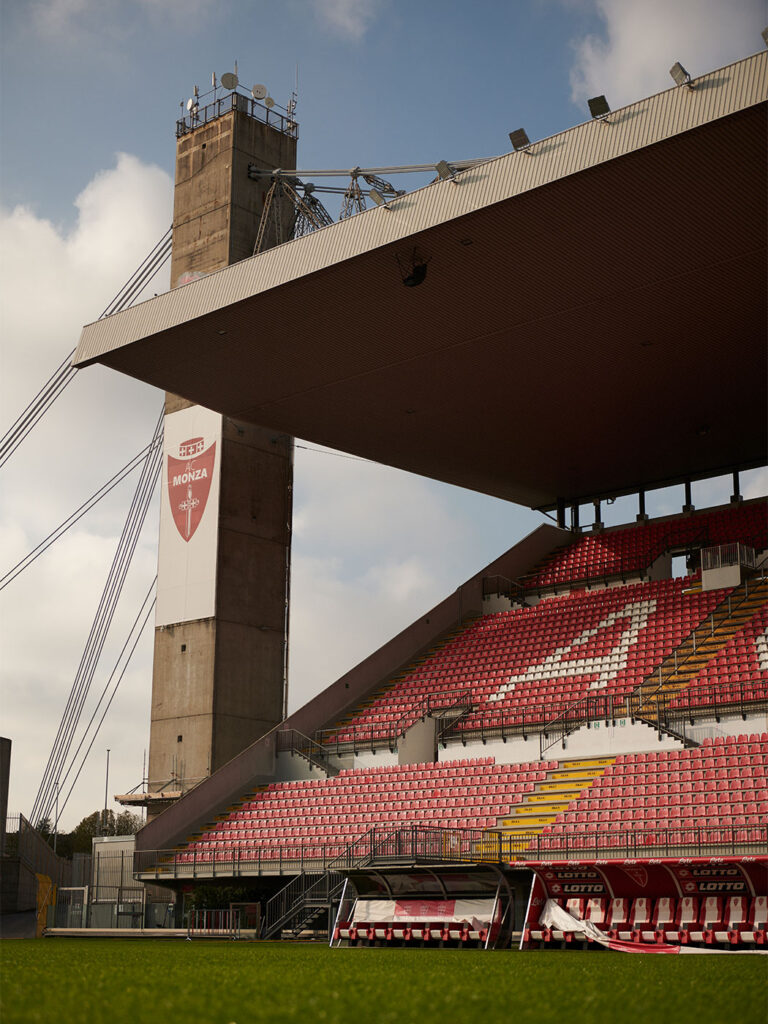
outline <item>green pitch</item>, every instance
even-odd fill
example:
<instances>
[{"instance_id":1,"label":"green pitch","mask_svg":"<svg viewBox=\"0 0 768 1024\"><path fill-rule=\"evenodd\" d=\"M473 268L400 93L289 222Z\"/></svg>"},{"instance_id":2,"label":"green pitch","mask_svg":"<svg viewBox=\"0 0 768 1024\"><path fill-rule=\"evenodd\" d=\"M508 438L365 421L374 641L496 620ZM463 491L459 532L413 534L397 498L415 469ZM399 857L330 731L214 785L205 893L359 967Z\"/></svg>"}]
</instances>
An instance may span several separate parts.
<instances>
[{"instance_id":1,"label":"green pitch","mask_svg":"<svg viewBox=\"0 0 768 1024\"><path fill-rule=\"evenodd\" d=\"M411 1022L547 1024L569 1020L615 1024L620 1021L687 1022L766 1024L767 958L756 956L645 956L598 952L497 952L408 949L334 949L312 944L66 939L41 940L3 940L0 945L2 972L0 1016L4 1024L158 1024L235 1024L299 1022L303 1024L407 1024Z\"/></svg>"}]
</instances>

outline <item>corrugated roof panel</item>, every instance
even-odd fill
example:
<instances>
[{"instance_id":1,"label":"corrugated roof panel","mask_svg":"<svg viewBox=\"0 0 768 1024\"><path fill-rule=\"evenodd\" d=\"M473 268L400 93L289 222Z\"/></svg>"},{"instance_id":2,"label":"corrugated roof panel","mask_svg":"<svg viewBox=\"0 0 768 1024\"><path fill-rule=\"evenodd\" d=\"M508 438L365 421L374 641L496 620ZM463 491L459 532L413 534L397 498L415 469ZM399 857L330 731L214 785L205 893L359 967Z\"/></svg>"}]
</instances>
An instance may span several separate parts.
<instances>
[{"instance_id":1,"label":"corrugated roof panel","mask_svg":"<svg viewBox=\"0 0 768 1024\"><path fill-rule=\"evenodd\" d=\"M91 361L111 350L359 255L400 240L406 243L413 235L616 158L765 100L768 95L768 52L763 52L696 80L695 89L673 88L612 113L610 125L591 121L534 144L531 154L511 153L461 172L458 186L448 182L434 183L394 201L387 210L376 208L283 245L84 328L75 358L76 364Z\"/></svg>"}]
</instances>

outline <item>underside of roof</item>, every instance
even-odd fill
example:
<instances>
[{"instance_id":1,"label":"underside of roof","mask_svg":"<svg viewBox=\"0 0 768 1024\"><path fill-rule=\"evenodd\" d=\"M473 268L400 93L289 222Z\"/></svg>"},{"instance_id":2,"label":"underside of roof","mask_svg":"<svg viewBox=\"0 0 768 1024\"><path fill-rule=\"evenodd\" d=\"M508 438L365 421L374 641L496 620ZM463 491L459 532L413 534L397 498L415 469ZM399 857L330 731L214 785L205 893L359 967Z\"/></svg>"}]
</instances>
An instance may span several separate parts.
<instances>
[{"instance_id":1,"label":"underside of roof","mask_svg":"<svg viewBox=\"0 0 768 1024\"><path fill-rule=\"evenodd\" d=\"M765 53L639 103L534 145L530 153L510 153L394 201L240 263L84 329L75 363L100 362L236 418L427 476L541 509L761 465L768 461L766 386L766 106L768 57ZM404 287L402 277L415 251L427 263L426 280L417 287Z\"/></svg>"}]
</instances>

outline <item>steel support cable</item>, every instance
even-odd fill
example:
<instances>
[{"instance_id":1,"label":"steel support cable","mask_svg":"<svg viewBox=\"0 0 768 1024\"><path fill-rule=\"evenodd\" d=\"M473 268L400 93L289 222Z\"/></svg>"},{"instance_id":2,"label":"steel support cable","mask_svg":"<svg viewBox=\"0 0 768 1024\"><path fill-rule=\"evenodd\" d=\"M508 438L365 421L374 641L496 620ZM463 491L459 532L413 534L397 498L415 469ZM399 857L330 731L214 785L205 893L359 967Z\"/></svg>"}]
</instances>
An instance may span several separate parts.
<instances>
[{"instance_id":1,"label":"steel support cable","mask_svg":"<svg viewBox=\"0 0 768 1024\"><path fill-rule=\"evenodd\" d=\"M56 738L34 810L38 817L48 817L55 795L54 788L68 754L111 623L120 593L138 538L160 468L161 452L154 470L143 474L132 505L115 559L107 581L68 702ZM147 470L150 463L149 459L143 469Z\"/></svg>"},{"instance_id":2,"label":"steel support cable","mask_svg":"<svg viewBox=\"0 0 768 1024\"><path fill-rule=\"evenodd\" d=\"M155 576L130 629L127 637L111 671L89 721L84 730L80 742L71 759L69 766L59 784L59 817L63 811L78 780L108 711L111 705L156 603L156 598L153 598L147 607L157 581L157 576ZM114 687L83 756L74 778L62 803L60 793L75 767L76 762L116 674L130 644L130 648Z\"/></svg>"},{"instance_id":3,"label":"steel support cable","mask_svg":"<svg viewBox=\"0 0 768 1024\"><path fill-rule=\"evenodd\" d=\"M47 777L39 795L35 812L39 818L49 817L55 798L55 787L67 758L102 651L120 593L123 581L135 547L135 542L128 553L120 579L112 591L108 605L102 615L102 620L86 657L80 665L85 667L80 671L59 731L59 735L53 749Z\"/></svg>"},{"instance_id":4,"label":"steel support cable","mask_svg":"<svg viewBox=\"0 0 768 1024\"><path fill-rule=\"evenodd\" d=\"M123 308L126 300L125 296L130 289L134 280L143 273L148 264L154 261L170 247L172 230L171 226L137 268L122 288L108 305L99 317L101 319Z\"/></svg>"},{"instance_id":5,"label":"steel support cable","mask_svg":"<svg viewBox=\"0 0 768 1024\"><path fill-rule=\"evenodd\" d=\"M0 579L0 591L8 585L74 525L104 497L108 494L143 461L148 458L153 448L151 443L145 447L83 503L75 511L4 575Z\"/></svg>"},{"instance_id":6,"label":"steel support cable","mask_svg":"<svg viewBox=\"0 0 768 1024\"><path fill-rule=\"evenodd\" d=\"M172 249L172 243L170 237L166 246L158 255L154 262L148 266L134 282L131 288L126 295L123 302L107 315L119 312L131 305L140 293L158 272L167 261L171 255Z\"/></svg>"},{"instance_id":7,"label":"steel support cable","mask_svg":"<svg viewBox=\"0 0 768 1024\"><path fill-rule=\"evenodd\" d=\"M54 402L71 382L79 371L70 364L75 351L74 348L42 387L0 440L0 468L2 467ZM132 302L136 296L167 261L171 253L172 239L172 226L166 232L108 305L99 319L120 311Z\"/></svg>"},{"instance_id":8,"label":"steel support cable","mask_svg":"<svg viewBox=\"0 0 768 1024\"><path fill-rule=\"evenodd\" d=\"M51 806L54 795L53 790L72 742L72 737L110 626L118 598L123 585L162 465L162 448L158 444L144 464L125 522L109 574L97 608L76 675L53 745L33 808L32 817L34 821L47 815L40 810ZM162 433L163 412L161 412L153 436L153 444Z\"/></svg>"},{"instance_id":9,"label":"steel support cable","mask_svg":"<svg viewBox=\"0 0 768 1024\"><path fill-rule=\"evenodd\" d=\"M0 466L4 465L39 420L72 380L78 371L69 364L74 353L74 349L64 362L45 383L33 400L22 413L0 441Z\"/></svg>"}]
</instances>

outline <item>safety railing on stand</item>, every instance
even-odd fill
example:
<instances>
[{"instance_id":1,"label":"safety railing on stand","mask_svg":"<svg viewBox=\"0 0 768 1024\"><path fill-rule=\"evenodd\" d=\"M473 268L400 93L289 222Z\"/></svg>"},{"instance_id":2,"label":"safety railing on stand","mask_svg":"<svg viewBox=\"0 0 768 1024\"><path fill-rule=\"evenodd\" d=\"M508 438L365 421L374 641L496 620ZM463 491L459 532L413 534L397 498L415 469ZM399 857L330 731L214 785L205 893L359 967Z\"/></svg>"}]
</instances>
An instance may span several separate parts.
<instances>
[{"instance_id":1,"label":"safety railing on stand","mask_svg":"<svg viewBox=\"0 0 768 1024\"><path fill-rule=\"evenodd\" d=\"M676 825L651 829L613 829L607 826L588 831L553 833L505 833L499 830L428 828L416 826L371 828L352 842L305 843L303 853L294 846L282 847L269 846L247 849L237 858L215 852L182 862L173 856L176 851L142 851L143 865L139 862L136 876L143 880L179 880L223 878L284 874L304 875L339 874L368 867L432 863L497 864L512 861L578 857L687 856L741 854L768 854L768 823L745 825L680 827Z\"/></svg>"}]
</instances>

